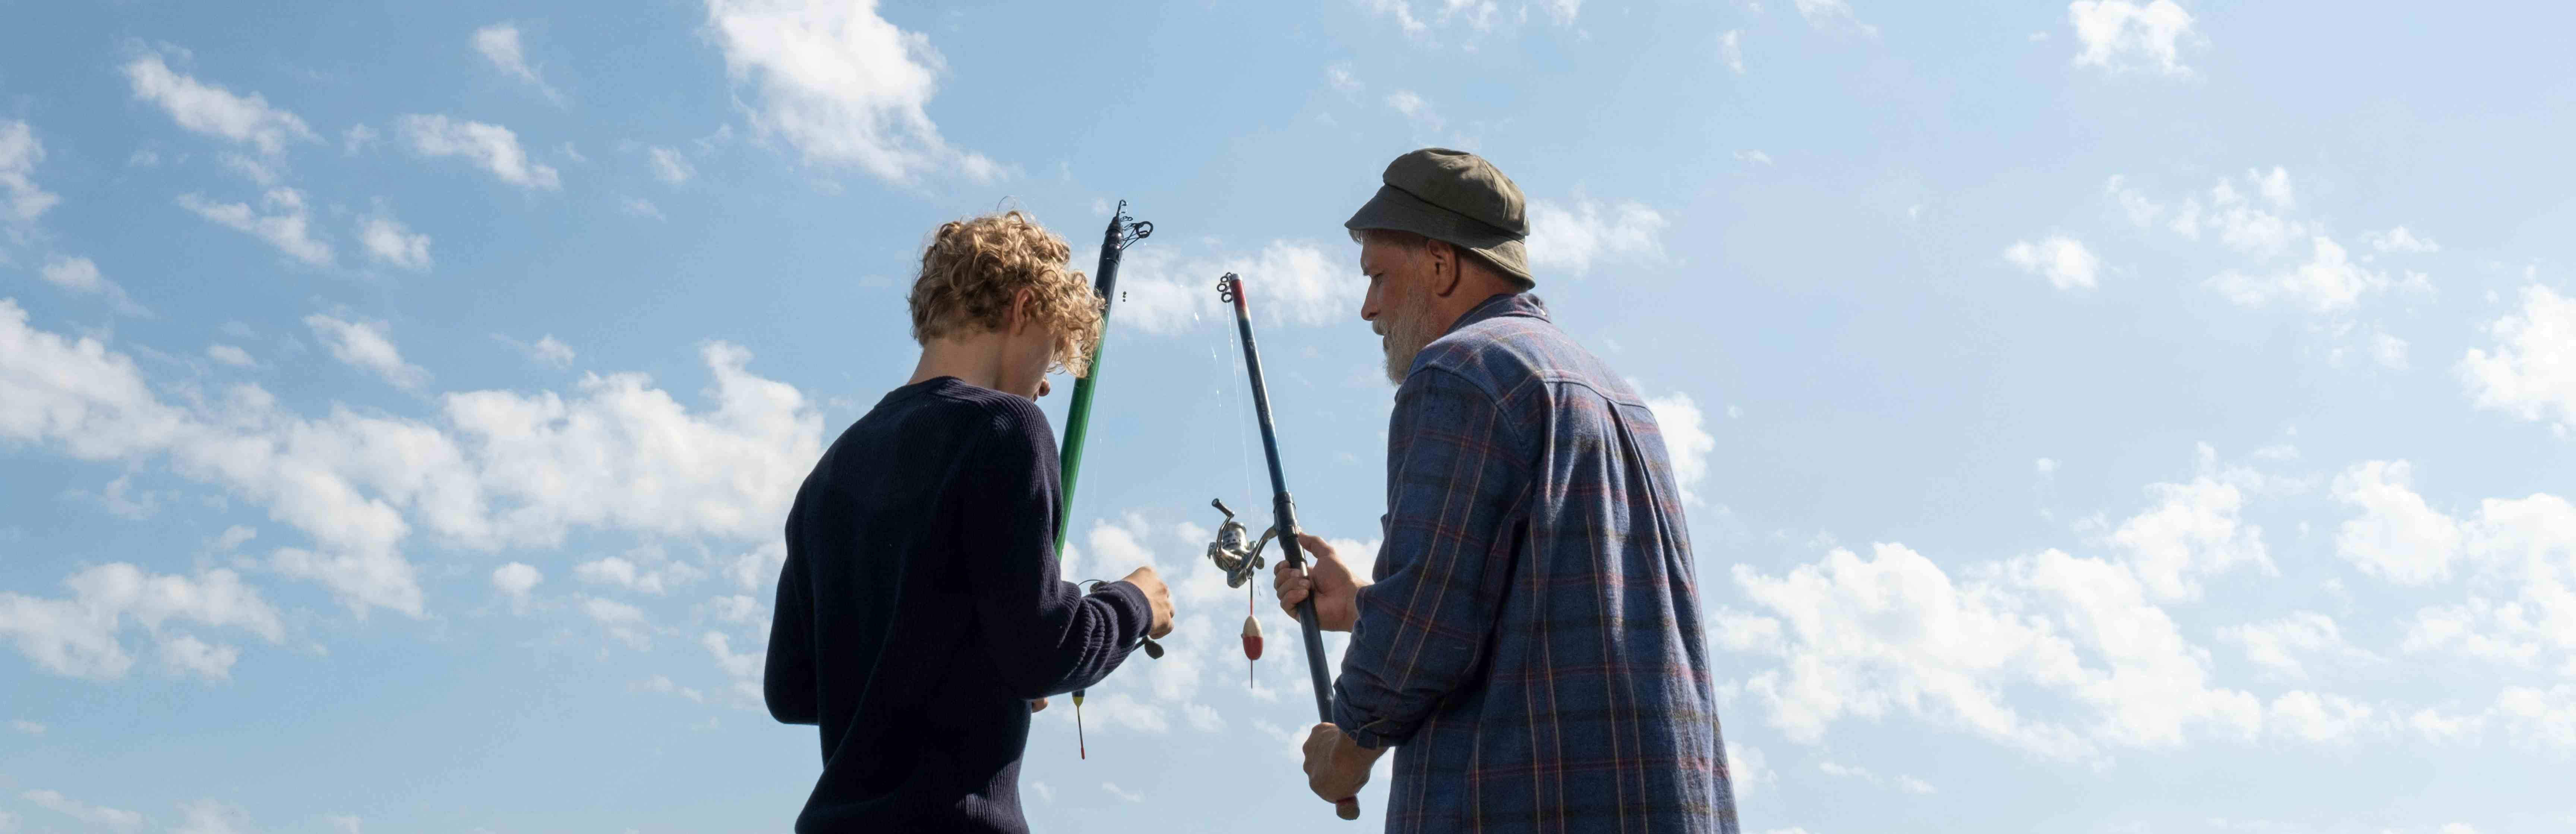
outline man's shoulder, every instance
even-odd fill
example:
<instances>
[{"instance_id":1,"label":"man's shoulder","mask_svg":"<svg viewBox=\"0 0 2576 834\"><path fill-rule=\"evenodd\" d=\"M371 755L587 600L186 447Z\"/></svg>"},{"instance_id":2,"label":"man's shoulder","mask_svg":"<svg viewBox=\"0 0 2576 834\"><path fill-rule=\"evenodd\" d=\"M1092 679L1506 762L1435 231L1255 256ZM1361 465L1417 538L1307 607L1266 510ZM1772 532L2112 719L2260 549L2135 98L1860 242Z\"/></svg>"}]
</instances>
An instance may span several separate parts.
<instances>
[{"instance_id":1,"label":"man's shoulder","mask_svg":"<svg viewBox=\"0 0 2576 834\"><path fill-rule=\"evenodd\" d=\"M1462 378L1500 401L1533 383L1573 381L1613 390L1625 388L1614 375L1598 382L1593 378L1607 375L1601 362L1549 320L1530 316L1497 316L1458 328L1427 345L1416 363L1415 371L1436 370Z\"/></svg>"}]
</instances>

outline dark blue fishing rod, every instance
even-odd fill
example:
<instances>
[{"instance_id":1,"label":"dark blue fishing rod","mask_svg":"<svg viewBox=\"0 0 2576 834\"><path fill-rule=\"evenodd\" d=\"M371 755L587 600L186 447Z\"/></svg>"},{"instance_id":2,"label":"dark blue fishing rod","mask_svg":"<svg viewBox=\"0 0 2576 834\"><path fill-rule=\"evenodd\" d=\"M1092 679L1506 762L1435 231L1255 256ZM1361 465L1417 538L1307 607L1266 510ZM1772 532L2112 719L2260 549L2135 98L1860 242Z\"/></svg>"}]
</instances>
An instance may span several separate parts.
<instances>
[{"instance_id":1,"label":"dark blue fishing rod","mask_svg":"<svg viewBox=\"0 0 2576 834\"><path fill-rule=\"evenodd\" d=\"M1219 282L1221 300L1230 302L1234 309L1252 392L1253 401L1274 494L1274 528L1277 542L1283 547L1283 563L1289 570L1306 571L1291 495L1286 485L1251 318L1241 280L1234 273L1226 273ZM1320 722L1333 722L1332 675L1327 667L1314 595L1310 593L1298 606L1298 616ZM1344 820L1357 820L1360 809L1355 797L1336 801L1337 815Z\"/></svg>"}]
</instances>

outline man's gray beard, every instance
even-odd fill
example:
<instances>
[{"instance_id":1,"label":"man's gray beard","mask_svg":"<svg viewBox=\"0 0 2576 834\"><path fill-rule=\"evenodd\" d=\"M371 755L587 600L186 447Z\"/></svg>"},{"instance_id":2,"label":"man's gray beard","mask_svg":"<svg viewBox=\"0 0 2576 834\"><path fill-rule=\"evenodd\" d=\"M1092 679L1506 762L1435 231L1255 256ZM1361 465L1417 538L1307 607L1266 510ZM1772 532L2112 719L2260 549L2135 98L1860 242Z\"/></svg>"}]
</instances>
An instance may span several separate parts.
<instances>
[{"instance_id":1,"label":"man's gray beard","mask_svg":"<svg viewBox=\"0 0 2576 834\"><path fill-rule=\"evenodd\" d=\"M1391 384L1401 385L1418 355L1438 334L1426 332L1408 320L1390 325L1385 348L1385 373Z\"/></svg>"}]
</instances>

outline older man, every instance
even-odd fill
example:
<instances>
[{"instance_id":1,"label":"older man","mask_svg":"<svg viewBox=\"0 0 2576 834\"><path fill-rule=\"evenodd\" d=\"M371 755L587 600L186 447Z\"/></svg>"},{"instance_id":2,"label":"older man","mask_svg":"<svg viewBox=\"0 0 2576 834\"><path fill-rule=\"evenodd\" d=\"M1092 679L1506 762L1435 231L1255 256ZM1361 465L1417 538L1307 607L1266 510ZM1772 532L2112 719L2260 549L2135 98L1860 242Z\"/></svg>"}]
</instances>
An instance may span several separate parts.
<instances>
[{"instance_id":1,"label":"older man","mask_svg":"<svg viewBox=\"0 0 2576 834\"><path fill-rule=\"evenodd\" d=\"M1274 573L1279 602L1289 610L1312 594L1320 627L1352 633L1335 692L1335 721L1314 726L1304 749L1311 788L1327 802L1355 795L1386 748L1398 748L1385 813L1389 832L1736 832L1737 824L1700 622L1691 551L1673 474L1652 412L1623 378L1552 324L1526 263L1524 201L1514 182L1476 155L1434 147L1402 155L1385 169L1382 189L1348 221L1369 286L1361 315L1382 338L1389 378L1398 385L1388 436L1388 507L1374 576L1361 582L1319 537L1300 538L1315 560L1309 574Z\"/></svg>"}]
</instances>

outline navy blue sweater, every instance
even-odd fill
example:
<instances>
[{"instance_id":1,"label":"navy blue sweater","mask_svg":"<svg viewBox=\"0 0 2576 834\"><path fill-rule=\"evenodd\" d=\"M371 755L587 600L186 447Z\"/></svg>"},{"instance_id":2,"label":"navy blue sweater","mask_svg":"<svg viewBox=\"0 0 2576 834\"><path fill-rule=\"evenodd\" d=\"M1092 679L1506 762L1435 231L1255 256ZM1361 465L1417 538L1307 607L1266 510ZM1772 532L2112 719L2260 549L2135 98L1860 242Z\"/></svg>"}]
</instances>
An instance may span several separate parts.
<instances>
[{"instance_id":1,"label":"navy blue sweater","mask_svg":"<svg viewBox=\"0 0 2576 834\"><path fill-rule=\"evenodd\" d=\"M1017 788L1019 763L1030 727L1029 699L1085 688L1110 674L1151 625L1150 606L1134 584L1115 582L1088 596L1059 578L1052 544L1061 487L1053 435L1041 411L1029 400L943 377L895 389L831 445L801 488L785 528L787 550L766 663L765 697L772 715L781 722L819 725L823 770L794 828L798 832L1026 832Z\"/></svg>"}]
</instances>

